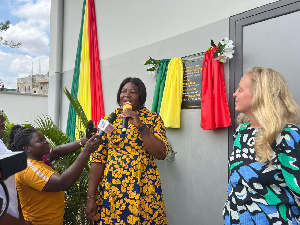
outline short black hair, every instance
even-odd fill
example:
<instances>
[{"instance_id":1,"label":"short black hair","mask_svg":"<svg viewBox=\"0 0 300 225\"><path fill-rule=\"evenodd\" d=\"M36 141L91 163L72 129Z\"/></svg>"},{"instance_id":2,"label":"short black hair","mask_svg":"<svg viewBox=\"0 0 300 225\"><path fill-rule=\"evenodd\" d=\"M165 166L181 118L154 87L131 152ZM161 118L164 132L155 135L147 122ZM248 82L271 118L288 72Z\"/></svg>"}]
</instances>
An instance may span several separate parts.
<instances>
[{"instance_id":1,"label":"short black hair","mask_svg":"<svg viewBox=\"0 0 300 225\"><path fill-rule=\"evenodd\" d=\"M9 147L11 151L24 151L24 147L29 145L33 133L37 132L38 130L31 128L26 128L19 125L16 125L12 127L10 134L10 139L9 143L10 145Z\"/></svg>"},{"instance_id":2,"label":"short black hair","mask_svg":"<svg viewBox=\"0 0 300 225\"><path fill-rule=\"evenodd\" d=\"M124 79L120 85L120 86L117 93L117 102L121 107L120 102L120 95L123 87L126 83L131 82L135 84L139 89L139 105L140 107L144 106L146 99L147 94L145 85L144 84L141 79L133 77L128 77Z\"/></svg>"}]
</instances>

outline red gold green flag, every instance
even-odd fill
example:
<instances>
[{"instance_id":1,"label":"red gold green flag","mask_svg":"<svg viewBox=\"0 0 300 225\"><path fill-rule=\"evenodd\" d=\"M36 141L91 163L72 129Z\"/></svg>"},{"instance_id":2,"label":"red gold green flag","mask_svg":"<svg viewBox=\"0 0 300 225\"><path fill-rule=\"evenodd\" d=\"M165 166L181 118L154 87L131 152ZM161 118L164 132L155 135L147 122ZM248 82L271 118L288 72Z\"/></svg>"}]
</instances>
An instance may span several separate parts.
<instances>
[{"instance_id":1,"label":"red gold green flag","mask_svg":"<svg viewBox=\"0 0 300 225\"><path fill-rule=\"evenodd\" d=\"M98 46L97 29L95 10L94 0L84 0L83 4L81 24L77 50L71 92L71 96L76 96L86 114L88 120L93 120L94 123L98 123L105 114L102 89L101 76L99 52ZM73 140L73 141L80 138L80 131L85 132L83 127L72 105L70 103L69 108L66 134Z\"/></svg>"}]
</instances>

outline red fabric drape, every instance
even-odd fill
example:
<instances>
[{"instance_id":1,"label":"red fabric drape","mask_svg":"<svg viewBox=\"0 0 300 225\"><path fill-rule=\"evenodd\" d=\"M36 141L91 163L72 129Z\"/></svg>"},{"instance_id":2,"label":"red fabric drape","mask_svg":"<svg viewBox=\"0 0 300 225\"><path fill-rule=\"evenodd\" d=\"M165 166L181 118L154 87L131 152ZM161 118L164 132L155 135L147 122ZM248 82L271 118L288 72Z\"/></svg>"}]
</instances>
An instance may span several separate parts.
<instances>
[{"instance_id":1,"label":"red fabric drape","mask_svg":"<svg viewBox=\"0 0 300 225\"><path fill-rule=\"evenodd\" d=\"M91 112L92 120L96 123L100 121L105 114L104 109L104 105L102 87L101 77L100 62L97 33L97 28L95 10L94 0L89 0L88 5L88 25L89 43L90 65L90 75L91 97Z\"/></svg>"},{"instance_id":2,"label":"red fabric drape","mask_svg":"<svg viewBox=\"0 0 300 225\"><path fill-rule=\"evenodd\" d=\"M215 47L205 52L205 55L202 68L202 85L201 108L201 127L205 130L211 130L231 126L231 119L228 104L226 93L223 63L218 60L214 60L212 57L217 47Z\"/></svg>"}]
</instances>

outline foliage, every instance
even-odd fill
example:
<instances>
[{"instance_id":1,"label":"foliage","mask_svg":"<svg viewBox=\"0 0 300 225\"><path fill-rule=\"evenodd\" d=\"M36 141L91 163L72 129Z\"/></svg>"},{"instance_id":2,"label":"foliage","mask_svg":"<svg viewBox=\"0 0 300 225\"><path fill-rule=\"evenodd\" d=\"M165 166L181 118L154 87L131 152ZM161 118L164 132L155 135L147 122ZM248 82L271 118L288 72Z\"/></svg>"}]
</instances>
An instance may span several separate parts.
<instances>
[{"instance_id":1,"label":"foliage","mask_svg":"<svg viewBox=\"0 0 300 225\"><path fill-rule=\"evenodd\" d=\"M65 220L64 225L75 224L82 225L87 224L91 224L93 223L87 220L84 211L87 197L88 181L89 179L90 163L88 163L82 173L79 179L77 180L76 185L74 185L67 191L66 198L66 203L68 206L68 210L66 209L64 220ZM71 95L71 94L65 86L64 91L65 95L66 95L78 116L81 122L86 130L87 119L86 115L80 103L76 97ZM75 155L68 155L71 165L75 161L78 155L74 154Z\"/></svg>"},{"instance_id":2,"label":"foliage","mask_svg":"<svg viewBox=\"0 0 300 225\"><path fill-rule=\"evenodd\" d=\"M9 134L11 129L14 125L12 122L11 124L8 118L4 112L4 117L6 118L5 125L5 127L3 135L2 134L1 138L4 144L8 147L9 145Z\"/></svg>"},{"instance_id":3,"label":"foliage","mask_svg":"<svg viewBox=\"0 0 300 225\"><path fill-rule=\"evenodd\" d=\"M217 57L219 53L220 55L221 53L224 49L225 46L222 46L220 42L218 44L218 48L216 52L214 53L213 58ZM211 45L212 47L216 47L216 45L212 39L211 41Z\"/></svg>"},{"instance_id":4,"label":"foliage","mask_svg":"<svg viewBox=\"0 0 300 225\"><path fill-rule=\"evenodd\" d=\"M51 116L45 115L44 115L41 117L37 116L33 123L33 126L44 134L48 139L49 144L51 148L54 148L58 146L69 142L69 138L64 132L60 130L60 128L56 126L50 117Z\"/></svg>"},{"instance_id":5,"label":"foliage","mask_svg":"<svg viewBox=\"0 0 300 225\"><path fill-rule=\"evenodd\" d=\"M174 151L170 143L171 142L168 142L169 150L168 154L165 159L165 161L170 162L168 163L172 163L174 161L175 157L175 154L178 153Z\"/></svg>"},{"instance_id":6,"label":"foliage","mask_svg":"<svg viewBox=\"0 0 300 225\"><path fill-rule=\"evenodd\" d=\"M78 116L84 128L86 129L86 125L88 121L88 120L84 111L80 103L76 97L71 95L71 94L66 87L65 87L63 91L69 100L74 109Z\"/></svg>"},{"instance_id":7,"label":"foliage","mask_svg":"<svg viewBox=\"0 0 300 225\"><path fill-rule=\"evenodd\" d=\"M5 127L3 135L2 134L1 139L6 146L9 147L9 136L11 129L15 124L10 122L6 114L5 113L3 114L6 119L5 123ZM22 126L29 128L33 128L34 127L30 124L22 124Z\"/></svg>"},{"instance_id":8,"label":"foliage","mask_svg":"<svg viewBox=\"0 0 300 225\"><path fill-rule=\"evenodd\" d=\"M4 32L4 31L8 30L10 23L10 21L8 20L3 24L4 23L0 22L0 32Z\"/></svg>"},{"instance_id":9,"label":"foliage","mask_svg":"<svg viewBox=\"0 0 300 225\"><path fill-rule=\"evenodd\" d=\"M147 59L144 65L154 65L146 70L148 71L154 71L158 68L160 61L161 60L156 60L150 57L150 58L148 61Z\"/></svg>"},{"instance_id":10,"label":"foliage","mask_svg":"<svg viewBox=\"0 0 300 225\"><path fill-rule=\"evenodd\" d=\"M21 42L17 43L15 43L12 41L9 42L6 40L0 35L0 45L5 45L10 47L11 48L19 48L21 46ZM8 30L10 25L10 21L8 20L4 23L0 22L0 34Z\"/></svg>"},{"instance_id":11,"label":"foliage","mask_svg":"<svg viewBox=\"0 0 300 225\"><path fill-rule=\"evenodd\" d=\"M233 47L234 49L233 41L228 39L226 36L225 38L218 43L218 45L215 44L213 40L211 40L211 46L213 46L208 49L210 49L213 47L217 47L215 52L213 56L214 59L217 60L221 61L221 62L225 63L227 59L231 59L233 56L234 52Z\"/></svg>"}]
</instances>

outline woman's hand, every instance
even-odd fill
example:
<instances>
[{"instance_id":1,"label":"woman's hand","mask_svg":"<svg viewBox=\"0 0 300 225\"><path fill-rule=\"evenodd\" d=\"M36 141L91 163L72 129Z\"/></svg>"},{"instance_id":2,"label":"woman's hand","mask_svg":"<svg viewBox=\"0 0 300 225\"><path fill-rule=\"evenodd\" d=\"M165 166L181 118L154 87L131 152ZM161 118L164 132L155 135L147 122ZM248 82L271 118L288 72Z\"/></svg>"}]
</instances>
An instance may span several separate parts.
<instances>
[{"instance_id":1,"label":"woman's hand","mask_svg":"<svg viewBox=\"0 0 300 225\"><path fill-rule=\"evenodd\" d=\"M97 209L96 201L96 197L91 197L87 199L86 208L85 210L86 216L87 219L93 221L95 220L95 217Z\"/></svg>"},{"instance_id":2,"label":"woman's hand","mask_svg":"<svg viewBox=\"0 0 300 225\"><path fill-rule=\"evenodd\" d=\"M99 135L93 135L86 143L84 147L83 151L87 151L90 154L97 150L99 146L100 145L102 140Z\"/></svg>"},{"instance_id":3,"label":"woman's hand","mask_svg":"<svg viewBox=\"0 0 300 225\"><path fill-rule=\"evenodd\" d=\"M80 139L82 144L85 145L89 139L87 136L85 136Z\"/></svg>"},{"instance_id":4,"label":"woman's hand","mask_svg":"<svg viewBox=\"0 0 300 225\"><path fill-rule=\"evenodd\" d=\"M125 109L122 113L121 116L126 118L127 117L129 118L129 122L135 126L135 127L140 128L143 126L143 123L139 118L138 114L136 112L129 108Z\"/></svg>"}]
</instances>

